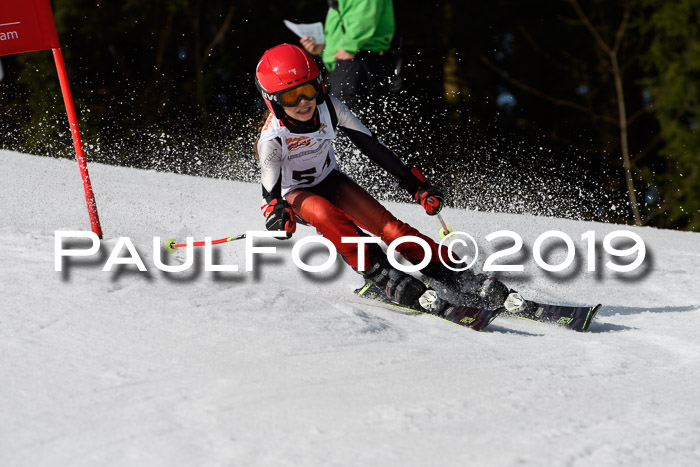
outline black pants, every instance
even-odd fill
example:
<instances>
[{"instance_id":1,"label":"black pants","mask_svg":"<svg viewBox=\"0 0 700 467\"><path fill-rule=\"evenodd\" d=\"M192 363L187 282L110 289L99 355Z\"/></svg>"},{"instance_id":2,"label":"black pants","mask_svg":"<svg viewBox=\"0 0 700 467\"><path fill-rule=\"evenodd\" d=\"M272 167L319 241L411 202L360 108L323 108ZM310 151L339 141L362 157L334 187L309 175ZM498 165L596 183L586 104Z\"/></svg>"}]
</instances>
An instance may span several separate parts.
<instances>
[{"instance_id":1,"label":"black pants","mask_svg":"<svg viewBox=\"0 0 700 467\"><path fill-rule=\"evenodd\" d=\"M387 92L391 87L391 80L394 70L393 59L390 52L381 52L359 51L353 60L338 60L336 67L330 74L330 94L342 101L352 109L358 105L364 104L367 98L376 96L383 92Z\"/></svg>"}]
</instances>

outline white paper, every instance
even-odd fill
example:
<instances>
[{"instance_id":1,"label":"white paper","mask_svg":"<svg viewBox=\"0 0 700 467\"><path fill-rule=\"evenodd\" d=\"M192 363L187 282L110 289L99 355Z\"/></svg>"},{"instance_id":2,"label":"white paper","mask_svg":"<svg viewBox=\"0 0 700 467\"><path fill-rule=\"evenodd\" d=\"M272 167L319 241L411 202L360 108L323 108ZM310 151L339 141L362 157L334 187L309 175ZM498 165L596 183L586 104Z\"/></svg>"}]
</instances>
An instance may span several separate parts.
<instances>
[{"instance_id":1,"label":"white paper","mask_svg":"<svg viewBox=\"0 0 700 467\"><path fill-rule=\"evenodd\" d=\"M325 42L324 38L323 25L321 22L312 23L308 24L299 24L293 23L287 20L284 20L284 24L293 32L301 38L304 37L309 37L313 38L316 44L324 44Z\"/></svg>"}]
</instances>

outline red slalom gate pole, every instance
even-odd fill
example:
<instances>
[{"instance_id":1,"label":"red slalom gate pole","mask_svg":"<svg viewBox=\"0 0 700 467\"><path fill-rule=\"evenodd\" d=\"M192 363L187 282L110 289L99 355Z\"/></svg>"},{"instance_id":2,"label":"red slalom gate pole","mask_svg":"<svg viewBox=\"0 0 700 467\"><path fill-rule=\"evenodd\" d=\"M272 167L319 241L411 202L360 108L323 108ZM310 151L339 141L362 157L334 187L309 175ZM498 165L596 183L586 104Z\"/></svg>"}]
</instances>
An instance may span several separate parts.
<instances>
[{"instance_id":1,"label":"red slalom gate pole","mask_svg":"<svg viewBox=\"0 0 700 467\"><path fill-rule=\"evenodd\" d=\"M58 74L61 89L66 109L74 145L82 179L91 226L92 231L101 239L103 235L100 223L95 199L90 180L81 138L76 114L68 80L62 53L60 48L53 48L52 50Z\"/></svg>"}]
</instances>

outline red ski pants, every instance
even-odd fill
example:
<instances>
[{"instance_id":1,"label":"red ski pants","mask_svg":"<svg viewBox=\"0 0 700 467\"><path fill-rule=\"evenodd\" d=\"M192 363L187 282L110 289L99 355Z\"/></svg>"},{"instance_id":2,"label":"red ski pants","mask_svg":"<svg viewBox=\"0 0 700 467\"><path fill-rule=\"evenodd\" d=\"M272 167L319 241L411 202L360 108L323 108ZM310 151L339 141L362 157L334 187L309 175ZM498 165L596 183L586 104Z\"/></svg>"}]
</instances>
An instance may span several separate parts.
<instances>
[{"instance_id":1,"label":"red ski pants","mask_svg":"<svg viewBox=\"0 0 700 467\"><path fill-rule=\"evenodd\" d=\"M380 238L387 245L400 237L415 236L424 239L431 249L431 261L439 261L439 245L416 229L394 217L388 210L356 183L342 174L332 181L336 185L329 199L309 190L297 189L287 194L285 198L296 214L315 227L320 234L332 242L338 251L354 269L359 270L358 245L354 243L342 243L341 238L359 236L356 225ZM414 242L404 242L395 249L413 264L418 263L425 258L424 248ZM371 261L368 246L364 245L365 271L377 260ZM442 258L447 259L446 248L442 248Z\"/></svg>"}]
</instances>

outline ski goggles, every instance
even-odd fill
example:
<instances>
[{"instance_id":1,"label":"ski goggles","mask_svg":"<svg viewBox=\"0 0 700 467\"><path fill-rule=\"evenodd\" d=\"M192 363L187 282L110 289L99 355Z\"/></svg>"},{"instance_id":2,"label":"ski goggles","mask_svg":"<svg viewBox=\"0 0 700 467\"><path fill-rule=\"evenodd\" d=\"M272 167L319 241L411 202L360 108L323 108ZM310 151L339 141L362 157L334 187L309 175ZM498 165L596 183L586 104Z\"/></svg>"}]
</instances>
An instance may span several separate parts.
<instances>
[{"instance_id":1,"label":"ski goggles","mask_svg":"<svg viewBox=\"0 0 700 467\"><path fill-rule=\"evenodd\" d=\"M306 101L311 101L317 97L320 91L320 86L314 82L308 82L294 88L275 93L275 99L277 103L285 107L296 107L300 102L303 97Z\"/></svg>"}]
</instances>

